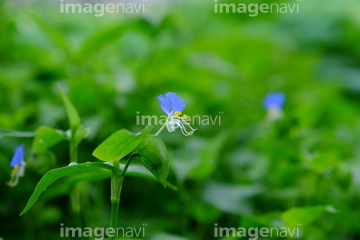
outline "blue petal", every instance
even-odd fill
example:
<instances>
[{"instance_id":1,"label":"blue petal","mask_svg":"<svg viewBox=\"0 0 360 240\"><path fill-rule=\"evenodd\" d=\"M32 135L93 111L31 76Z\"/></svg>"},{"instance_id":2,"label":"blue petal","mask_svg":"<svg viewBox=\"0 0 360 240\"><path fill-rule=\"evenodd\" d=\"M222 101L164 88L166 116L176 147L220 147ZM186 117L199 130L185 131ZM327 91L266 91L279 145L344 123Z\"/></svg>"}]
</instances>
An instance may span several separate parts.
<instances>
[{"instance_id":1,"label":"blue petal","mask_svg":"<svg viewBox=\"0 0 360 240\"><path fill-rule=\"evenodd\" d=\"M161 107L163 111L164 112L168 115L171 111L172 106L170 100L166 99L163 95L159 95L161 96L158 96L158 100L160 101Z\"/></svg>"},{"instance_id":2,"label":"blue petal","mask_svg":"<svg viewBox=\"0 0 360 240\"><path fill-rule=\"evenodd\" d=\"M185 107L185 103L183 99L178 96L175 93L169 92L164 95L162 95L158 96L158 100L160 101L162 110L168 115L169 115L171 111L174 112L181 112Z\"/></svg>"},{"instance_id":3,"label":"blue petal","mask_svg":"<svg viewBox=\"0 0 360 240\"><path fill-rule=\"evenodd\" d=\"M15 152L10 163L11 168L12 167L15 167L17 165L21 165L22 161L24 161L24 144L22 144L18 146L15 150Z\"/></svg>"},{"instance_id":4,"label":"blue petal","mask_svg":"<svg viewBox=\"0 0 360 240\"><path fill-rule=\"evenodd\" d=\"M265 109L276 108L282 108L283 105L285 101L285 97L284 93L280 92L271 92L267 94L264 99L264 105Z\"/></svg>"},{"instance_id":5,"label":"blue petal","mask_svg":"<svg viewBox=\"0 0 360 240\"><path fill-rule=\"evenodd\" d=\"M169 92L165 94L165 97L170 100L172 107L172 111L175 112L180 112L184 110L185 108L185 103L183 99L178 96L175 93Z\"/></svg>"}]
</instances>

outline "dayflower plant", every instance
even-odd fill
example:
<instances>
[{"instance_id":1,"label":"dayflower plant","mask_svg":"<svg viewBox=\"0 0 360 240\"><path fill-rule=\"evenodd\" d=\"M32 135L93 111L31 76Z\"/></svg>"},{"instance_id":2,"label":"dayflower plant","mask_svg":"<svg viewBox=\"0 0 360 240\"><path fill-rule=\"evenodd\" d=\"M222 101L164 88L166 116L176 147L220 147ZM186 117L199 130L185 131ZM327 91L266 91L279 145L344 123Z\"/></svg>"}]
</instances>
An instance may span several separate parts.
<instances>
[{"instance_id":1,"label":"dayflower plant","mask_svg":"<svg viewBox=\"0 0 360 240\"><path fill-rule=\"evenodd\" d=\"M81 196L76 188L77 181L88 181L88 174L94 174L98 176L100 171L102 174L99 179L111 178L111 194L110 198L111 204L111 209L109 225L115 231L107 234L109 240L113 240L118 239L115 233L117 226L120 198L122 186L132 160L136 158L149 172L139 171L135 171L135 175L153 179L159 181L164 187L168 186L174 189L177 188L167 181L170 164L167 148L163 141L157 136L150 134L153 127L148 125L139 133L132 133L125 129L121 129L117 131L104 140L93 152L93 156L105 163L94 162L78 163L76 155L78 146L85 133L84 128L80 123L80 118L75 108L68 97L60 91L62 95L64 104L68 113L70 130L74 138L69 141L76 144L70 145L70 156L71 162L69 166L53 169L47 172L40 180L24 209L20 215L25 214L35 203L46 188L57 180L64 177L75 175L74 178L68 177L68 182L72 182L70 190L70 198L75 201L72 201L76 225L82 226L82 219L80 215L79 200ZM13 165L23 166L23 146L16 151ZM181 99L183 106L179 106L178 103L169 102L171 109L178 110L184 109L185 105ZM41 138L38 134L34 141L37 142ZM186 118L177 113L176 117ZM76 182L71 180L78 177ZM83 173L85 179L81 178ZM172 101L176 99L171 97ZM77 139L80 135L81 139ZM175 115L170 115L175 118Z\"/></svg>"},{"instance_id":2,"label":"dayflower plant","mask_svg":"<svg viewBox=\"0 0 360 240\"><path fill-rule=\"evenodd\" d=\"M88 181L88 174L94 174L98 177L100 171L102 174L99 179L111 178L111 194L110 198L111 204L111 208L109 226L115 231L111 233L107 233L107 239L112 240L118 239L115 233L117 226L120 198L122 186L127 173L131 174L129 168L133 159L137 159L137 165L141 164L149 171L132 171L135 175L153 179L159 181L164 187L177 188L167 181L170 166L169 155L165 144L157 135L166 127L171 132L179 126L183 134L187 136L192 135L196 129L192 128L185 120L189 118L180 112L186 107L184 101L174 93L170 92L157 98L161 101L162 110L168 115L165 123L155 135L150 134L153 126L148 125L139 133L132 133L125 129L121 129L113 133L100 144L91 154L104 163L94 162L79 163L72 158L69 166L53 169L47 172L40 180L24 209L20 215L25 214L35 203L48 186L57 180L64 177L75 175L75 178L67 177L68 182L72 182L71 188L75 189L77 182L71 180L84 181ZM67 111L69 115L69 120L71 132L75 132L75 136L83 132L84 127L80 127L80 119L75 108L67 97L62 94ZM26 163L22 160L24 153L23 145L17 149L12 161L11 165L19 168ZM80 196L75 190L74 195L70 194L70 197L75 199L74 204L75 221L80 217L78 207ZM20 172L15 171L14 176L20 176ZM72 147L76 150L78 147L78 143ZM72 141L78 142L77 138ZM81 221L79 221L78 225L81 225ZM18 180L16 179L11 181L14 182Z\"/></svg>"},{"instance_id":3,"label":"dayflower plant","mask_svg":"<svg viewBox=\"0 0 360 240\"><path fill-rule=\"evenodd\" d=\"M268 116L267 117L269 121L275 121L281 119L283 115L282 108L285 102L285 94L281 92L269 92L265 97L263 103L264 107L267 111L268 112Z\"/></svg>"},{"instance_id":4,"label":"dayflower plant","mask_svg":"<svg viewBox=\"0 0 360 240\"><path fill-rule=\"evenodd\" d=\"M11 178L9 182L6 184L12 187L16 186L18 184L19 178L24 176L25 170L25 166L26 164L24 160L24 144L20 144L15 150L15 152L10 163L10 165L13 169L11 173Z\"/></svg>"},{"instance_id":5,"label":"dayflower plant","mask_svg":"<svg viewBox=\"0 0 360 240\"><path fill-rule=\"evenodd\" d=\"M180 128L182 133L186 136L189 136L193 134L197 129L192 128L188 122L186 120L188 119L187 115L183 114L182 113L182 112L185 108L185 103L183 99L176 94L171 92L169 92L164 95L162 95L158 96L158 100L160 101L161 107L164 113L166 113L168 117L165 124L155 135L157 135L163 130L164 126L166 126L168 131L171 132L175 131L176 127Z\"/></svg>"}]
</instances>

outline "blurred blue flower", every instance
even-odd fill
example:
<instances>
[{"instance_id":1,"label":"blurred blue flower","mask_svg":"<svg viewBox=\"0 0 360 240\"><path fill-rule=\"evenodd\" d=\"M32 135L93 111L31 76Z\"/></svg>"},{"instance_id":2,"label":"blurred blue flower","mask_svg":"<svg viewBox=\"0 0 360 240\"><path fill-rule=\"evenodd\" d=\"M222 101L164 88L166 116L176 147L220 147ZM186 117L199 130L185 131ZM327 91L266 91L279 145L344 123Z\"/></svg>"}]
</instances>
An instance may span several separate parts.
<instances>
[{"instance_id":1,"label":"blurred blue flower","mask_svg":"<svg viewBox=\"0 0 360 240\"><path fill-rule=\"evenodd\" d=\"M285 100L285 94L281 92L270 92L265 96L263 104L266 110L267 109L281 109L284 104Z\"/></svg>"},{"instance_id":2,"label":"blurred blue flower","mask_svg":"<svg viewBox=\"0 0 360 240\"><path fill-rule=\"evenodd\" d=\"M166 113L168 117L165 124L169 132L171 132L175 131L176 127L180 128L182 133L186 136L192 135L196 129L192 128L188 122L186 121L188 118L184 113L183 115L181 111L185 109L185 103L183 99L178 96L175 93L169 92L164 95L162 95L158 96L158 100L160 101L161 107L164 113ZM156 135L160 132L161 132L162 128L161 128L157 134ZM187 129L188 127L189 131Z\"/></svg>"},{"instance_id":3,"label":"blurred blue flower","mask_svg":"<svg viewBox=\"0 0 360 240\"><path fill-rule=\"evenodd\" d=\"M13 169L11 173L11 178L9 182L7 184L12 187L16 186L18 182L19 178L24 176L25 168L26 162L25 164L24 157L24 144L20 144L15 150L15 152L10 163L10 165Z\"/></svg>"},{"instance_id":4,"label":"blurred blue flower","mask_svg":"<svg viewBox=\"0 0 360 240\"><path fill-rule=\"evenodd\" d=\"M15 150L15 152L10 163L10 166L14 168L16 166L21 164L24 160L24 144L22 144L18 146Z\"/></svg>"}]
</instances>

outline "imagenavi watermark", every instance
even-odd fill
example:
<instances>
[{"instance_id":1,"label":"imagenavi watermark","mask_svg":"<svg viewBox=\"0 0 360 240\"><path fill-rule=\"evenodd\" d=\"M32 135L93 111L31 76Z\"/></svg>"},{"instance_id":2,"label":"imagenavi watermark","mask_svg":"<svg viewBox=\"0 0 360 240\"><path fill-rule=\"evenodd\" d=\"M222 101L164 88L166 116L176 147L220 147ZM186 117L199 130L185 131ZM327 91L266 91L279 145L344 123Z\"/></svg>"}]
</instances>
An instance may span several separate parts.
<instances>
[{"instance_id":1,"label":"imagenavi watermark","mask_svg":"<svg viewBox=\"0 0 360 240\"><path fill-rule=\"evenodd\" d=\"M140 0L136 2L124 2L119 3L107 2L100 3L80 2L74 2L71 0L60 0L60 13L68 14L69 13L92 14L97 17L103 17L106 13L125 14L136 14L145 13L146 9L146 4L147 0Z\"/></svg>"},{"instance_id":2,"label":"imagenavi watermark","mask_svg":"<svg viewBox=\"0 0 360 240\"><path fill-rule=\"evenodd\" d=\"M245 0L237 0L238 2L225 2L221 0L214 0L214 13L231 13L246 14L251 17L257 17L260 13L269 14L276 13L280 14L299 13L301 0L282 0L285 2L279 3L268 3L266 2L262 3L258 3L240 2Z\"/></svg>"},{"instance_id":3,"label":"imagenavi watermark","mask_svg":"<svg viewBox=\"0 0 360 240\"><path fill-rule=\"evenodd\" d=\"M109 237L122 238L146 238L146 231L147 223L143 223L141 227L121 227L113 228L109 227L107 228L101 227L97 227L93 228L87 227L82 228L78 227L70 227L64 226L64 223L60 223L60 237L63 238L84 238L82 237L91 238L95 238L95 240L102 240Z\"/></svg>"},{"instance_id":4,"label":"imagenavi watermark","mask_svg":"<svg viewBox=\"0 0 360 240\"><path fill-rule=\"evenodd\" d=\"M233 237L244 237L250 240L256 240L260 238L270 238L274 237L281 238L290 238L299 239L301 236L301 224L297 224L297 226L293 228L283 227L254 227L247 228L241 227L235 228L237 227L222 227L215 223L214 226L214 238Z\"/></svg>"},{"instance_id":5,"label":"imagenavi watermark","mask_svg":"<svg viewBox=\"0 0 360 240\"><path fill-rule=\"evenodd\" d=\"M217 115L186 115L186 116L182 118L188 123L193 126L210 125L221 125L222 123L222 118L223 112L219 111ZM147 125L165 125L168 120L168 116L164 115L159 116L155 115L142 115L140 111L136 111L136 125L144 126Z\"/></svg>"}]
</instances>

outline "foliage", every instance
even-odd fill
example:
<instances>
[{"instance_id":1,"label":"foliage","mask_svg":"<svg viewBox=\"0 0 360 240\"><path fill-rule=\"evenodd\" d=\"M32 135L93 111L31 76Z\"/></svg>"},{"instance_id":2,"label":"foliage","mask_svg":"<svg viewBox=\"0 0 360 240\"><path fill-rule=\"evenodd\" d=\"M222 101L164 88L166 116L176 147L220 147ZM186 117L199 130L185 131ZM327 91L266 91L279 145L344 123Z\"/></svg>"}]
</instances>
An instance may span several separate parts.
<instances>
[{"instance_id":1,"label":"foliage","mask_svg":"<svg viewBox=\"0 0 360 240\"><path fill-rule=\"evenodd\" d=\"M147 240L189 239L194 240L213 239L214 223L227 227L292 227L302 221L302 239L350 240L359 238L360 157L359 96L359 20L355 0L340 5L324 1L302 1L300 14L262 14L253 18L240 14L213 14L213 1L168 3L161 12L157 2L143 15L107 15L101 18L88 14L60 14L57 3L38 1L18 4L8 0L0 2L0 132L0 181L3 185L0 195L0 239L58 239L60 222L70 227L75 225L69 201L69 191L77 186L81 194L80 202L85 226L108 226L110 188L108 188L111 169L104 161L133 158L123 185L119 222L120 226L138 226L147 222ZM195 121L198 130L189 138L179 132L163 132L160 138L149 135L151 128L136 136L129 132L140 132L147 124L138 124L137 115L163 115L157 96L170 91L175 92L186 100L187 115L210 116L217 119L213 125ZM26 173L14 189L4 185L9 180L11 171L9 164L13 151L21 142L26 146ZM272 91L286 94L282 120L267 122L267 111L262 107L264 97ZM134 138L125 149L116 148L102 152L101 147L114 133L126 138ZM68 166L71 157L70 142L78 152L77 165ZM32 208L19 218L29 198ZM158 146L144 149L144 144ZM165 144L170 151L169 156L164 149ZM152 124L157 131L161 125Z\"/></svg>"}]
</instances>

